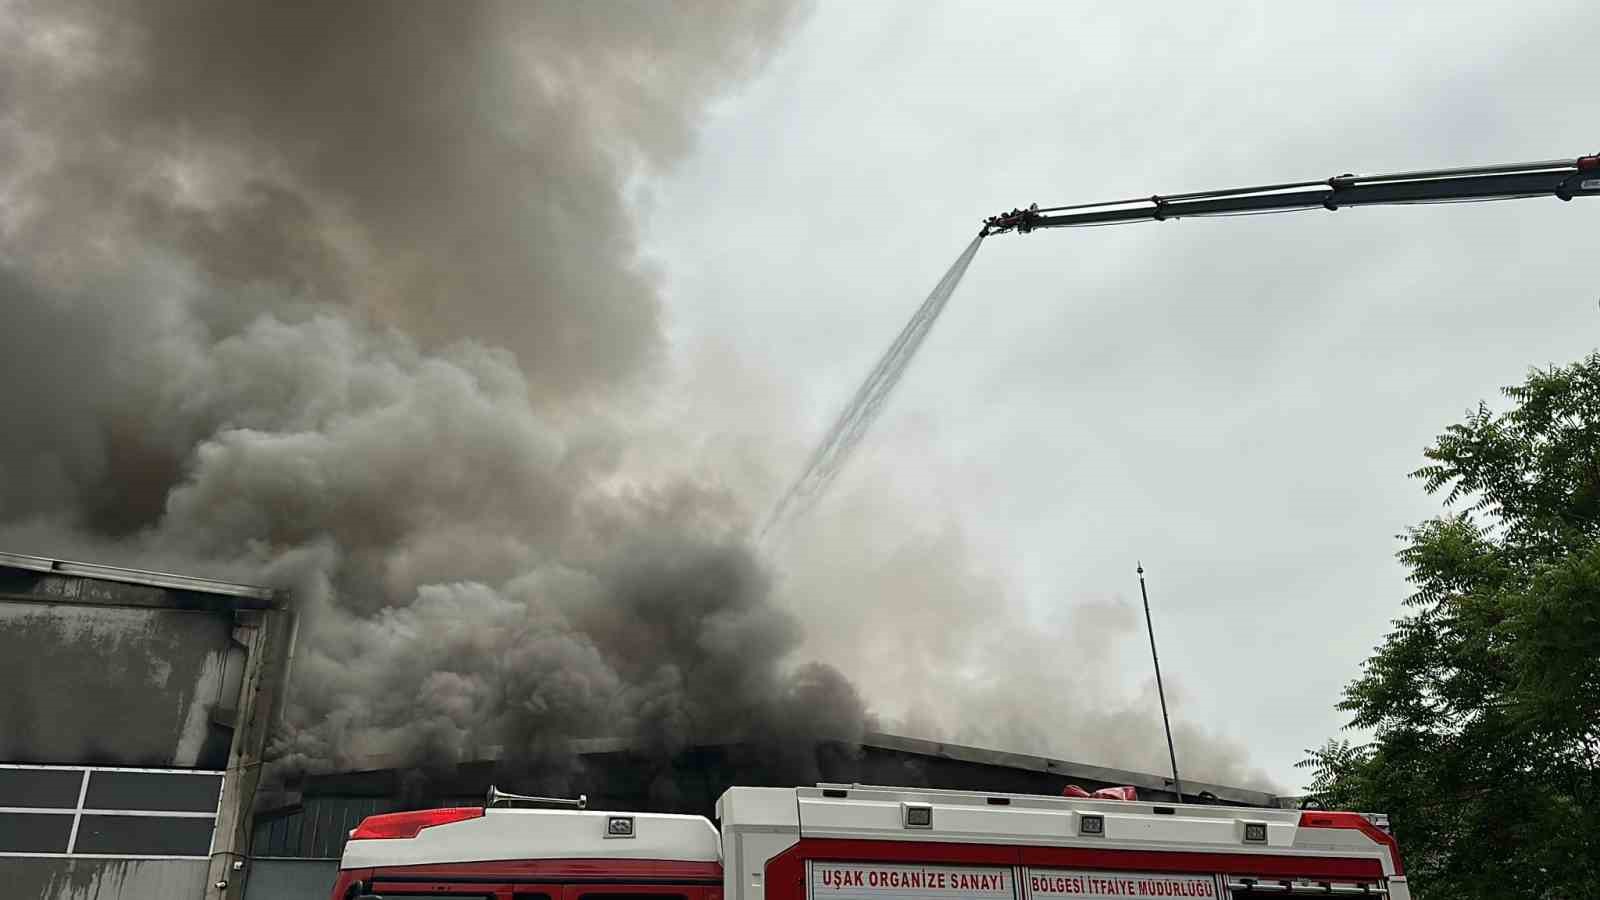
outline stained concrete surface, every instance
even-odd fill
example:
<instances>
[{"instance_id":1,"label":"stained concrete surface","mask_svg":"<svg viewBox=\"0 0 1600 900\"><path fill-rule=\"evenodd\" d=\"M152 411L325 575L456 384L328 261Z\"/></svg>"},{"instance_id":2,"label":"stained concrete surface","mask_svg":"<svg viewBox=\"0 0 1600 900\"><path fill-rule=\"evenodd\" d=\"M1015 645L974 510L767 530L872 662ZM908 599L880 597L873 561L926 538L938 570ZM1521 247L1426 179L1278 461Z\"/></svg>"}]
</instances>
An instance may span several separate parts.
<instances>
[{"instance_id":1,"label":"stained concrete surface","mask_svg":"<svg viewBox=\"0 0 1600 900\"><path fill-rule=\"evenodd\" d=\"M244 900L328 900L337 874L338 864L332 860L286 859L258 859L253 862L245 890Z\"/></svg>"},{"instance_id":2,"label":"stained concrete surface","mask_svg":"<svg viewBox=\"0 0 1600 900\"><path fill-rule=\"evenodd\" d=\"M199 900L204 899L207 862L203 860L121 860L0 858L0 884L4 897L32 900Z\"/></svg>"},{"instance_id":3,"label":"stained concrete surface","mask_svg":"<svg viewBox=\"0 0 1600 900\"><path fill-rule=\"evenodd\" d=\"M232 649L230 619L197 611L57 604L9 600L0 603L0 683L18 687L0 693L0 761L219 769L226 767L231 732L211 725L213 707L223 695L229 662L242 654Z\"/></svg>"}]
</instances>

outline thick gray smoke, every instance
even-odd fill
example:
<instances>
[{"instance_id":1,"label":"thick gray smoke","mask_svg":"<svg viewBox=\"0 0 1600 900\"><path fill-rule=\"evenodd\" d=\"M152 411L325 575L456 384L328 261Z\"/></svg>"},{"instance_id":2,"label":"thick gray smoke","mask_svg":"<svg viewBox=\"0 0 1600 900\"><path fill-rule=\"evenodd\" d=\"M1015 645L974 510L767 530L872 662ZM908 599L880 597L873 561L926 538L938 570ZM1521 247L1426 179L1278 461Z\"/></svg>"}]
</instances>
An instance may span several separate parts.
<instances>
[{"instance_id":1,"label":"thick gray smoke","mask_svg":"<svg viewBox=\"0 0 1600 900\"><path fill-rule=\"evenodd\" d=\"M745 507L716 481L637 479L617 466L631 435L606 413L656 361L659 309L650 274L639 266L625 194L630 179L669 164L689 148L698 111L721 90L757 68L799 15L790 4L350 3L51 3L0 6L0 300L6 315L0 338L0 523L7 548L269 580L295 589L305 619L287 728L274 747L282 770L313 770L372 761L455 761L489 752L557 767L571 738L624 737L667 752L692 740L748 735L849 737L862 731L865 712L850 685L830 669L797 665L798 622L771 603L767 577L744 547Z\"/></svg>"},{"instance_id":2,"label":"thick gray smoke","mask_svg":"<svg viewBox=\"0 0 1600 900\"><path fill-rule=\"evenodd\" d=\"M905 458L890 454L883 459L860 458L861 471L832 495L827 514L796 519L781 550L780 604L798 611L817 658L841 668L873 703L886 731L1151 773L1168 771L1167 752L1137 594L1063 598L1046 611L1031 610L1004 572L987 571L958 524L938 512L938 504L894 497L890 517L881 485ZM1198 725L1186 714L1189 679L1169 666L1164 672L1180 768L1186 779L1273 790L1272 779L1249 764L1247 741L1222 727ZM1183 636L1163 636L1163 649Z\"/></svg>"},{"instance_id":3,"label":"thick gray smoke","mask_svg":"<svg viewBox=\"0 0 1600 900\"><path fill-rule=\"evenodd\" d=\"M974 590L961 553L936 545L886 557L870 538L888 516L883 503L845 503L818 536L796 541L776 583L747 549L750 514L773 498L771 443L793 423L765 420L747 459L697 435L667 437L639 411L661 374L663 341L654 275L638 261L629 189L684 156L706 104L759 69L805 12L788 2L449 3L0 0L0 548L276 583L295 589L303 619L287 728L274 745L280 773L379 761L448 762L497 752L559 776L570 738L621 737L665 752L691 741L761 736L792 748L805 736L851 737L867 725L862 699L837 670L806 662L817 655L904 707L922 730L1131 766L1087 702L1042 733L1010 728L1041 678L1070 695L1083 683L1024 660L1054 658L1049 636L1006 633L991 590ZM902 670L862 652L877 636L898 637ZM774 780L805 780L807 760L773 752ZM947 628L925 613L931 601L952 619Z\"/></svg>"},{"instance_id":4,"label":"thick gray smoke","mask_svg":"<svg viewBox=\"0 0 1600 900\"><path fill-rule=\"evenodd\" d=\"M709 98L760 64L797 18L792 3L623 3L492 2L396 4L381 1L209 4L187 0L153 0L136 4L6 0L0 50L0 102L6 111L3 149L8 253L61 273L159 246L197 267L228 296L206 310L208 324L234 329L275 301L340 302L434 345L456 338L487 338L516 352L538 394L558 393L635 376L658 348L657 306L650 274L634 263L635 240L623 190L630 176L672 163L691 146L696 116ZM275 288L242 303L237 291L263 283Z\"/></svg>"}]
</instances>

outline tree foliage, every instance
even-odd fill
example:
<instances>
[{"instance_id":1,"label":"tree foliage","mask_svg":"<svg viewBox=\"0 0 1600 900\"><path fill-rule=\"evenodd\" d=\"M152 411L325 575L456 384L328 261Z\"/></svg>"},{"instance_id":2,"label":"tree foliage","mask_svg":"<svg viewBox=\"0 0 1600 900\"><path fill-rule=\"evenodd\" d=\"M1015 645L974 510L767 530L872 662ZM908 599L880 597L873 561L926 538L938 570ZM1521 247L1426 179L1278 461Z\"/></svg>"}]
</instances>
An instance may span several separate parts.
<instances>
[{"instance_id":1,"label":"tree foliage","mask_svg":"<svg viewBox=\"0 0 1600 900\"><path fill-rule=\"evenodd\" d=\"M1414 588L1406 611L1347 688L1340 709L1352 714L1351 725L1373 735L1366 745L1332 740L1301 764L1314 773L1308 791L1327 806L1389 813L1417 896L1425 898L1600 898L1600 352L1574 365L1532 371L1524 384L1504 389L1514 406L1497 416L1483 403L1424 452L1429 463L1414 473L1430 494L1443 493L1445 514L1408 530L1398 555Z\"/></svg>"}]
</instances>

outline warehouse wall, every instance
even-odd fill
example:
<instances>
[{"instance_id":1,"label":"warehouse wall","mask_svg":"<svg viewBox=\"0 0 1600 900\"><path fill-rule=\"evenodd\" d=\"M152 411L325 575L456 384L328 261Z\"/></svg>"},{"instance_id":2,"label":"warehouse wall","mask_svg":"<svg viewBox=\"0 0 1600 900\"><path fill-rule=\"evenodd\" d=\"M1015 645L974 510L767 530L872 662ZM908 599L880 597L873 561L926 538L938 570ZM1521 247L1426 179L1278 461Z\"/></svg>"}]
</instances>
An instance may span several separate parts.
<instances>
[{"instance_id":1,"label":"warehouse wall","mask_svg":"<svg viewBox=\"0 0 1600 900\"><path fill-rule=\"evenodd\" d=\"M328 900L337 873L338 863L334 860L298 859L257 859L251 865L251 872L244 895L244 900Z\"/></svg>"},{"instance_id":2,"label":"warehouse wall","mask_svg":"<svg viewBox=\"0 0 1600 900\"><path fill-rule=\"evenodd\" d=\"M282 595L267 589L174 575L0 553L0 724L0 899L14 900L240 900L244 873L233 868L247 848L263 744L281 701L293 638L293 618Z\"/></svg>"},{"instance_id":3,"label":"warehouse wall","mask_svg":"<svg viewBox=\"0 0 1600 900\"><path fill-rule=\"evenodd\" d=\"M205 897L206 861L146 860L95 860L14 859L6 861L3 896L44 900L201 900ZM319 900L327 900L325 888Z\"/></svg>"},{"instance_id":4,"label":"warehouse wall","mask_svg":"<svg viewBox=\"0 0 1600 900\"><path fill-rule=\"evenodd\" d=\"M211 714L220 697L237 694L245 654L231 639L232 620L199 611L0 601L0 683L9 686L0 696L0 761L219 769L226 766L232 731L212 724Z\"/></svg>"}]
</instances>

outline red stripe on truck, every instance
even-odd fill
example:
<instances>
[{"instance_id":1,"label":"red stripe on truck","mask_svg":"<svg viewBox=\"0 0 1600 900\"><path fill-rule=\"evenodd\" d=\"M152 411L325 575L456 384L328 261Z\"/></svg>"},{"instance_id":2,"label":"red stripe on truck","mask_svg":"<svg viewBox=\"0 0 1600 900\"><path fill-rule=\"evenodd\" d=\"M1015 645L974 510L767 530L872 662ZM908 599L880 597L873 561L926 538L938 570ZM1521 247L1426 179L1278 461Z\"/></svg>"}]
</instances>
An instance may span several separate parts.
<instances>
[{"instance_id":1,"label":"red stripe on truck","mask_svg":"<svg viewBox=\"0 0 1600 900\"><path fill-rule=\"evenodd\" d=\"M1380 860L1369 857L1325 857L1232 853L1181 852L1083 848L1034 847L926 842L805 838L769 860L766 866L766 900L805 900L806 861L863 862L1016 866L1205 874L1225 873L1230 875L1331 880L1377 880L1385 877Z\"/></svg>"}]
</instances>

